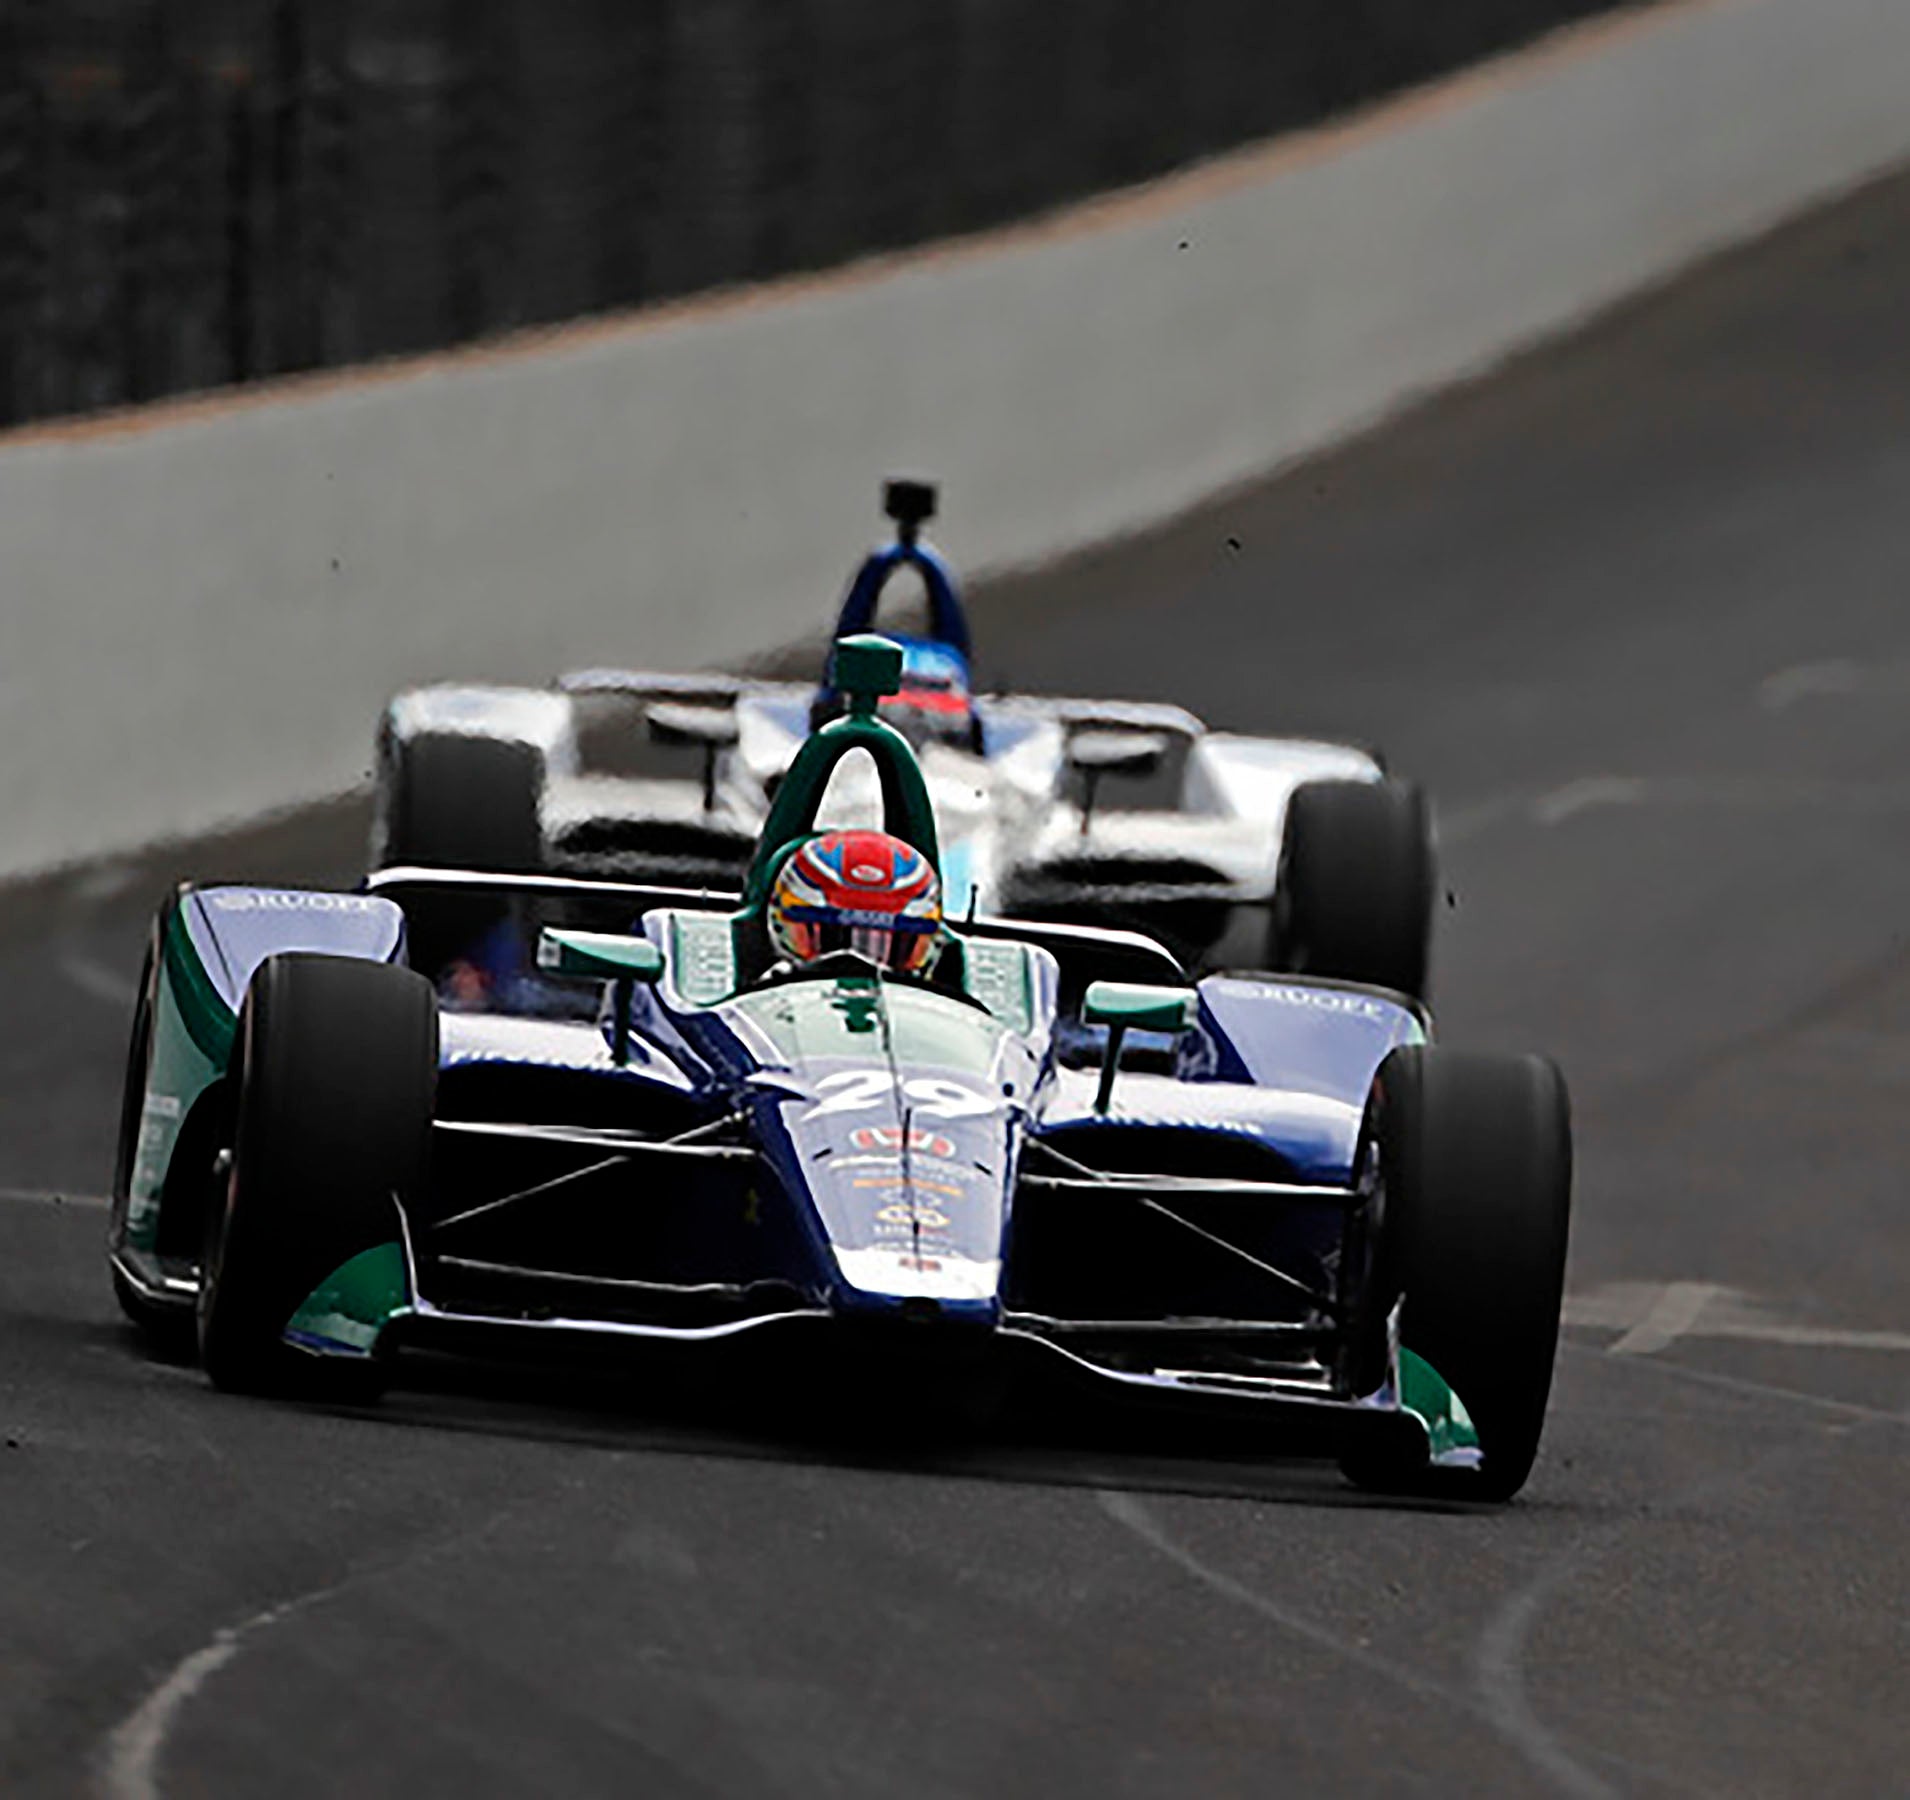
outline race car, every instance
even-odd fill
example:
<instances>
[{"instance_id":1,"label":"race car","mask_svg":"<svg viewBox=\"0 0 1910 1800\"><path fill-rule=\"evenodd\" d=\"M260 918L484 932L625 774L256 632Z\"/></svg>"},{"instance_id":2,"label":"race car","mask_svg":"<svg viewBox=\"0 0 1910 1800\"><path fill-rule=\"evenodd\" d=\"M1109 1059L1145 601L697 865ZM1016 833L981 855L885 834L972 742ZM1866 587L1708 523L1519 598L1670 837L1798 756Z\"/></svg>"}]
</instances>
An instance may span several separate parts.
<instances>
[{"instance_id":1,"label":"race car","mask_svg":"<svg viewBox=\"0 0 1910 1800\"><path fill-rule=\"evenodd\" d=\"M836 638L872 629L896 576L919 577L928 615L920 634L903 636L904 682L882 711L914 743L941 823L948 904L1047 920L1113 923L1155 935L1195 966L1274 968L1369 981L1424 996L1436 875L1429 806L1418 786L1387 777L1376 755L1348 744L1217 732L1177 705L976 693L969 625L953 570L921 533L937 502L930 483L889 481L884 503L896 533L862 562L842 604ZM808 732L842 705L832 685L595 668L565 676L550 690L435 685L399 694L379 730L373 863L601 875L654 884L735 886L780 784ZM846 775L836 804L844 818L872 817L877 797L866 772Z\"/></svg>"},{"instance_id":2,"label":"race car","mask_svg":"<svg viewBox=\"0 0 1910 1800\"><path fill-rule=\"evenodd\" d=\"M904 650L868 635L839 645L832 679L844 706L809 735L781 784L740 892L667 891L607 880L414 868L377 871L353 894L221 885L180 890L157 915L129 1059L108 1252L121 1305L152 1334L193 1338L212 1382L235 1390L366 1394L404 1372L406 1350L503 1355L645 1349L816 1366L815 1381L849 1402L902 1369L915 1418L945 1386L1043 1377L1131 1404L1220 1413L1278 1432L1304 1424L1364 1486L1507 1499L1525 1482L1540 1440L1558 1328L1572 1170L1566 1089L1550 1062L1435 1046L1426 1009L1401 993L1312 976L1188 976L1158 942L1120 930L947 913L935 899L943 847L916 751L878 708L901 684ZM873 761L884 797L879 833L819 832L823 796L845 756ZM872 897L833 912L832 882Z\"/></svg>"}]
</instances>

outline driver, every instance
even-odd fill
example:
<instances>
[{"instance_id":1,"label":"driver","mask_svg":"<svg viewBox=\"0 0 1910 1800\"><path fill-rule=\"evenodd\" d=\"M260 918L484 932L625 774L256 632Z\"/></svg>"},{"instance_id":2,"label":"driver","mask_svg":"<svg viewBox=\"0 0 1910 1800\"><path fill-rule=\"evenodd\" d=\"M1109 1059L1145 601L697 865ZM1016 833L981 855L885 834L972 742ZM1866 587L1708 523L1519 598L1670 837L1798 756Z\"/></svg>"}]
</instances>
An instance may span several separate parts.
<instances>
[{"instance_id":1,"label":"driver","mask_svg":"<svg viewBox=\"0 0 1910 1800\"><path fill-rule=\"evenodd\" d=\"M895 973L925 976L933 969L944 943L939 879L927 858L900 839L879 830L831 830L806 841L785 859L772 884L767 907L767 928L778 953L796 967L845 949Z\"/></svg>"},{"instance_id":2,"label":"driver","mask_svg":"<svg viewBox=\"0 0 1910 1800\"><path fill-rule=\"evenodd\" d=\"M978 750L977 726L966 664L958 651L947 645L922 639L898 638L905 655L899 692L880 701L880 715L899 730L918 751L933 741Z\"/></svg>"}]
</instances>

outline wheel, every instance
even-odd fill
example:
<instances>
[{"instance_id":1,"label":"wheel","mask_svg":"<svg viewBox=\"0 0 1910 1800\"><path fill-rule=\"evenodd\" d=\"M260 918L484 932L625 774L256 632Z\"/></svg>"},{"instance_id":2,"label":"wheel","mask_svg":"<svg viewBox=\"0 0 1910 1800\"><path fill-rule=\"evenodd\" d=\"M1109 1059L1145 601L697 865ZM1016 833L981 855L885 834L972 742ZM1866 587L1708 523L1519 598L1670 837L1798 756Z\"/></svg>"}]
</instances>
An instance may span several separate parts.
<instances>
[{"instance_id":1,"label":"wheel","mask_svg":"<svg viewBox=\"0 0 1910 1800\"><path fill-rule=\"evenodd\" d=\"M479 736L435 734L412 737L387 736L382 746L373 862L382 866L413 865L521 873L537 872L544 862L540 812L545 770L540 752L531 744Z\"/></svg>"},{"instance_id":2,"label":"wheel","mask_svg":"<svg viewBox=\"0 0 1910 1800\"><path fill-rule=\"evenodd\" d=\"M1400 1343L1451 1387L1470 1416L1480 1444L1478 1470L1443 1470L1351 1458L1342 1465L1356 1483L1390 1491L1430 1489L1507 1500L1525 1484L1539 1445L1557 1345L1568 1231L1572 1162L1568 1096L1560 1072L1547 1060L1415 1045L1390 1052L1375 1078L1371 1120L1380 1173L1371 1268L1353 1326L1369 1369L1382 1351L1386 1319L1398 1303Z\"/></svg>"},{"instance_id":3,"label":"wheel","mask_svg":"<svg viewBox=\"0 0 1910 1800\"><path fill-rule=\"evenodd\" d=\"M1280 969L1376 984L1417 998L1425 994L1435 881L1429 805L1422 789L1405 782L1332 780L1304 783L1294 791L1287 810L1270 945L1270 961Z\"/></svg>"},{"instance_id":4,"label":"wheel","mask_svg":"<svg viewBox=\"0 0 1910 1800\"><path fill-rule=\"evenodd\" d=\"M214 1384L238 1391L281 1391L324 1381L329 1370L348 1383L363 1384L362 1365L330 1365L286 1346L281 1333L293 1313L322 1281L355 1255L398 1236L394 1204L416 1193L425 1171L437 1071L438 1015L431 986L405 968L327 956L295 954L271 957L255 973L242 1010L235 1052L237 1115L233 1162L223 1201L212 1209L197 1315L201 1359Z\"/></svg>"}]
</instances>

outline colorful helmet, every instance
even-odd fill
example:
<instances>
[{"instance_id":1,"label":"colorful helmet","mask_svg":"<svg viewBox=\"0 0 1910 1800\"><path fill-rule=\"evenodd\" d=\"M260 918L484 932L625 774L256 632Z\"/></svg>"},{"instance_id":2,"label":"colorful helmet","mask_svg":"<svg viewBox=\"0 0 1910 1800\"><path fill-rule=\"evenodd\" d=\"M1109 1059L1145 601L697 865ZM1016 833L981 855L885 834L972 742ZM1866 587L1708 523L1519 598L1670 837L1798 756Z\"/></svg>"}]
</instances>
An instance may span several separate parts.
<instances>
[{"instance_id":1,"label":"colorful helmet","mask_svg":"<svg viewBox=\"0 0 1910 1800\"><path fill-rule=\"evenodd\" d=\"M929 742L946 741L968 746L974 741L974 709L967 666L959 651L939 642L914 638L897 638L905 653L900 690L880 702L880 715L898 728L918 749Z\"/></svg>"},{"instance_id":2,"label":"colorful helmet","mask_svg":"<svg viewBox=\"0 0 1910 1800\"><path fill-rule=\"evenodd\" d=\"M942 945L942 912L938 877L926 858L896 837L872 830L833 830L806 841L784 861L771 886L767 910L768 932L780 953L796 962L807 962L836 951L850 950L883 968L921 975L933 967Z\"/></svg>"}]
</instances>

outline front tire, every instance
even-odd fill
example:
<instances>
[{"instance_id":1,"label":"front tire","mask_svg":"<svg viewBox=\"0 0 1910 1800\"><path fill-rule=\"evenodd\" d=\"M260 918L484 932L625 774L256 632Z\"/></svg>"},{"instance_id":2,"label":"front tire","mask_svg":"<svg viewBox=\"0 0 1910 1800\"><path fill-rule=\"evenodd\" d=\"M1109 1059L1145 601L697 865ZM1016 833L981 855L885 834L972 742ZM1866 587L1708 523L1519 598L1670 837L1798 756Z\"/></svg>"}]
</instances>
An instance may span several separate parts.
<instances>
[{"instance_id":1,"label":"front tire","mask_svg":"<svg viewBox=\"0 0 1910 1800\"><path fill-rule=\"evenodd\" d=\"M1472 1418L1481 1450L1478 1470L1441 1470L1365 1456L1341 1465L1357 1484L1396 1493L1431 1490L1503 1501L1520 1491L1530 1473L1543 1427L1558 1336L1569 1222L1572 1159L1568 1096L1560 1071L1545 1059L1413 1045L1390 1053L1375 1078L1371 1118L1381 1177L1373 1261L1354 1329L1372 1336L1398 1303L1400 1341L1450 1386Z\"/></svg>"},{"instance_id":2,"label":"front tire","mask_svg":"<svg viewBox=\"0 0 1910 1800\"><path fill-rule=\"evenodd\" d=\"M286 1322L317 1286L349 1259L400 1234L396 1207L417 1193L425 1173L437 1071L438 1015L431 985L409 969L336 957L292 953L268 958L253 977L240 1018L234 1075L238 1084L235 1150L223 1201L212 1208L197 1319L201 1360L214 1385L234 1391L267 1392L325 1384L328 1364L289 1347L282 1336ZM346 1362L330 1370L346 1386L364 1386L364 1366Z\"/></svg>"},{"instance_id":3,"label":"front tire","mask_svg":"<svg viewBox=\"0 0 1910 1800\"><path fill-rule=\"evenodd\" d=\"M1421 787L1385 778L1378 781L1328 780L1306 782L1293 791L1286 816L1270 946L1272 964L1281 969L1381 986L1417 998L1425 996L1436 879L1429 804Z\"/></svg>"}]
</instances>

